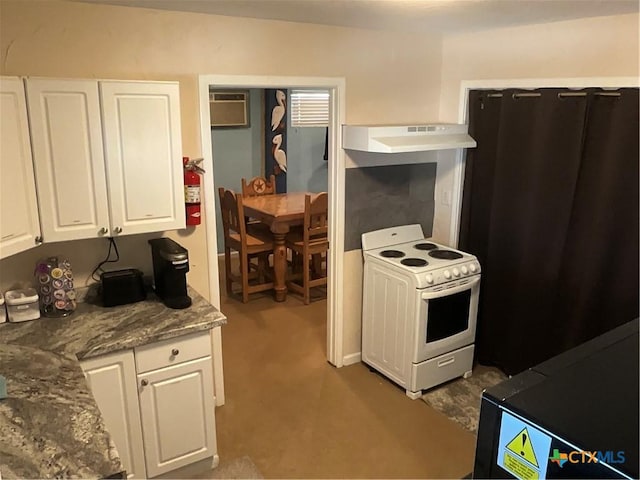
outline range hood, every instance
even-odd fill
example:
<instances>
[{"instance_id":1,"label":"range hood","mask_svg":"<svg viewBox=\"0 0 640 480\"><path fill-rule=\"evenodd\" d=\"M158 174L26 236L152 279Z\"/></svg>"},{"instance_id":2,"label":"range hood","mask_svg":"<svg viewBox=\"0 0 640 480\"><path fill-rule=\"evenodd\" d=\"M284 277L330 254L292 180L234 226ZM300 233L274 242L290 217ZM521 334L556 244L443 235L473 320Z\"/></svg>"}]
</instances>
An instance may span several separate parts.
<instances>
[{"instance_id":1,"label":"range hood","mask_svg":"<svg viewBox=\"0 0 640 480\"><path fill-rule=\"evenodd\" d=\"M342 147L346 149L378 153L403 153L476 147L476 141L467 133L468 129L467 125L461 124L425 124L423 125L395 125L391 126L371 125L343 125Z\"/></svg>"}]
</instances>

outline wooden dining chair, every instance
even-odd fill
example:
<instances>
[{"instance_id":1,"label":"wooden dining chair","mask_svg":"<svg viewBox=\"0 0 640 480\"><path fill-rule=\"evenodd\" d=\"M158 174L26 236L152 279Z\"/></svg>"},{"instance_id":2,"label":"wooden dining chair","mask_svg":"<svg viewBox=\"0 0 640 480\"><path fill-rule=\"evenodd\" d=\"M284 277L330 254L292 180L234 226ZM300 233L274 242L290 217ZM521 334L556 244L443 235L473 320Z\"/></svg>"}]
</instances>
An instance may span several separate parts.
<instances>
[{"instance_id":1,"label":"wooden dining chair","mask_svg":"<svg viewBox=\"0 0 640 480\"><path fill-rule=\"evenodd\" d=\"M246 197L268 195L275 194L276 190L275 175L271 175L268 181L263 177L258 176L253 178L247 183L245 178L241 178L242 190L242 195ZM248 217L245 219L247 224L255 225L261 223L257 220Z\"/></svg>"},{"instance_id":2,"label":"wooden dining chair","mask_svg":"<svg viewBox=\"0 0 640 480\"><path fill-rule=\"evenodd\" d=\"M249 294L268 290L273 288L273 276L269 270L268 256L273 253L273 240L270 232L265 225L250 226L245 223L242 195L220 187L219 194L224 233L226 290L229 297L233 294L233 283L240 283L243 303L247 303L249 299ZM231 250L235 250L239 253L240 265L240 275L232 274L231 263ZM257 264L251 262L257 258Z\"/></svg>"},{"instance_id":3,"label":"wooden dining chair","mask_svg":"<svg viewBox=\"0 0 640 480\"><path fill-rule=\"evenodd\" d=\"M245 177L241 179L242 185L242 194L245 196L256 196L267 195L276 193L276 188L275 175L271 175L268 181L265 177L253 177L247 184Z\"/></svg>"},{"instance_id":4,"label":"wooden dining chair","mask_svg":"<svg viewBox=\"0 0 640 480\"><path fill-rule=\"evenodd\" d=\"M305 205L304 222L301 230L291 232L287 237L286 246L299 256L302 270L297 276L295 270L287 284L288 289L303 295L305 305L310 303L310 288L326 285L327 281L326 267L327 261L327 252L329 247L328 234L328 194L324 191L313 198L310 194L305 196ZM324 256L325 268L322 268L322 256ZM302 283L296 283L299 278Z\"/></svg>"}]
</instances>

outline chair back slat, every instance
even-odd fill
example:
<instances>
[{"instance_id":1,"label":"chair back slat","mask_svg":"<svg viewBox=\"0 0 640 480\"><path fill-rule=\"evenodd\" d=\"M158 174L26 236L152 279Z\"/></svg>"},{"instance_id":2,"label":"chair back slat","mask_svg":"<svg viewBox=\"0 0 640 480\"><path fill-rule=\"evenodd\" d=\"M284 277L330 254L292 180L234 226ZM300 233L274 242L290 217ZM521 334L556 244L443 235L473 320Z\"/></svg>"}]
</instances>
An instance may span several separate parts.
<instances>
[{"instance_id":1,"label":"chair back slat","mask_svg":"<svg viewBox=\"0 0 640 480\"><path fill-rule=\"evenodd\" d=\"M244 217L242 198L242 194L235 194L230 190L225 190L222 186L219 189L220 204L223 222L223 226L225 238L228 238L232 232L239 234L241 239L244 239L246 234L246 227Z\"/></svg>"},{"instance_id":2,"label":"chair back slat","mask_svg":"<svg viewBox=\"0 0 640 480\"><path fill-rule=\"evenodd\" d=\"M245 178L242 178L242 194L245 196L257 196L275 194L276 192L276 188L275 175L271 175L269 180L260 176L252 178L248 183Z\"/></svg>"},{"instance_id":3,"label":"chair back slat","mask_svg":"<svg viewBox=\"0 0 640 480\"><path fill-rule=\"evenodd\" d=\"M325 192L319 194L311 201L311 195L305 195L305 212L304 229L303 234L305 243L316 241L325 241L328 233L328 194Z\"/></svg>"},{"instance_id":4,"label":"chair back slat","mask_svg":"<svg viewBox=\"0 0 640 480\"><path fill-rule=\"evenodd\" d=\"M218 188L219 198L219 203L220 207L223 226L224 237L225 239L229 236L230 232L230 221L229 219L230 215L230 211L227 203L225 200L225 190L222 186Z\"/></svg>"}]
</instances>

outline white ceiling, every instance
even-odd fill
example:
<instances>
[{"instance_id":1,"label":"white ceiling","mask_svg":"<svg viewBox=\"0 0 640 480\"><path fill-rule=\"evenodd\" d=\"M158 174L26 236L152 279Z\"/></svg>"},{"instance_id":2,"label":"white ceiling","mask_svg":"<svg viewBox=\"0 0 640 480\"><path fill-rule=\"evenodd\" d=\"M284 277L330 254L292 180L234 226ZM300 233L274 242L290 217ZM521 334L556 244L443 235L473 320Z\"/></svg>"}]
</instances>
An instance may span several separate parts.
<instances>
[{"instance_id":1,"label":"white ceiling","mask_svg":"<svg viewBox=\"0 0 640 480\"><path fill-rule=\"evenodd\" d=\"M296 22L378 29L402 30L421 32L433 31L444 32L455 32L488 29L499 27L552 22L571 19L638 12L640 2L636 0L79 0L87 2L232 16L282 20Z\"/></svg>"}]
</instances>

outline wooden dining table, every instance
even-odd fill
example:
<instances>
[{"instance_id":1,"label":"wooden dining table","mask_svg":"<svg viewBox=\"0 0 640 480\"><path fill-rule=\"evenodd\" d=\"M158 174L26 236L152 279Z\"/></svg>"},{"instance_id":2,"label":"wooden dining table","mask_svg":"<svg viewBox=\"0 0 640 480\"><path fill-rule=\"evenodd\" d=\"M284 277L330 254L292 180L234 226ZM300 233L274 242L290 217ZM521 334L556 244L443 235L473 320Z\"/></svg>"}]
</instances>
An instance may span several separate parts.
<instances>
[{"instance_id":1,"label":"wooden dining table","mask_svg":"<svg viewBox=\"0 0 640 480\"><path fill-rule=\"evenodd\" d=\"M281 302L286 300L287 290L286 283L287 255L285 243L286 236L292 226L304 224L305 197L308 193L313 199L317 194L306 192L292 192L277 194L247 197L243 197L244 215L259 220L269 226L274 238L274 280L275 300Z\"/></svg>"}]
</instances>

